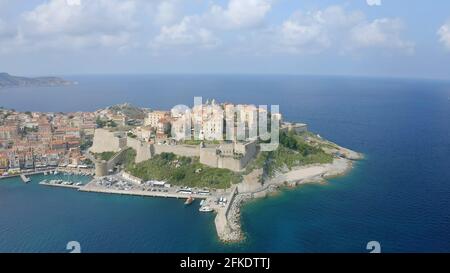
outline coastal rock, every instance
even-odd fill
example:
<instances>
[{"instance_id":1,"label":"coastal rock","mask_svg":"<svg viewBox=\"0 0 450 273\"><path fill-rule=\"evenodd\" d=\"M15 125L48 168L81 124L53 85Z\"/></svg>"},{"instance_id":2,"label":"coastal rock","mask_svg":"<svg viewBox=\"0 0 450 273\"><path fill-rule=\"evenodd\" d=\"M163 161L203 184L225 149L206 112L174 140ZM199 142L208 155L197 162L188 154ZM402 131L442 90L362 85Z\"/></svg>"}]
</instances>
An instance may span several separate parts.
<instances>
[{"instance_id":1,"label":"coastal rock","mask_svg":"<svg viewBox=\"0 0 450 273\"><path fill-rule=\"evenodd\" d=\"M218 230L218 234L220 239L225 242L238 242L243 240L244 236L242 232L240 221L240 217L241 207L243 203L253 198L252 194L244 193L246 194L237 194L234 198L229 208L227 213L223 212L219 212L216 218L216 227L217 225L217 221L226 221L223 230ZM224 215L219 215L222 213Z\"/></svg>"},{"instance_id":2,"label":"coastal rock","mask_svg":"<svg viewBox=\"0 0 450 273\"><path fill-rule=\"evenodd\" d=\"M345 157L336 157L331 164L316 164L295 168L285 173L280 172L271 179L262 184L258 183L259 187L255 187L255 181L250 181L250 178L255 179L255 175L247 177L248 181L246 180L247 185L238 185L237 188L242 190L244 189L248 191L237 193L231 201L227 211L219 211L216 220L216 226L219 227L217 231L220 239L225 242L238 242L243 240L244 236L242 231L240 222L241 208L242 204L253 198L262 198L268 195L279 191L279 188L287 186L292 187L303 184L310 183L324 183L326 178L345 174L353 167L353 161ZM361 158L357 152L348 153L349 157L356 158Z\"/></svg>"}]
</instances>

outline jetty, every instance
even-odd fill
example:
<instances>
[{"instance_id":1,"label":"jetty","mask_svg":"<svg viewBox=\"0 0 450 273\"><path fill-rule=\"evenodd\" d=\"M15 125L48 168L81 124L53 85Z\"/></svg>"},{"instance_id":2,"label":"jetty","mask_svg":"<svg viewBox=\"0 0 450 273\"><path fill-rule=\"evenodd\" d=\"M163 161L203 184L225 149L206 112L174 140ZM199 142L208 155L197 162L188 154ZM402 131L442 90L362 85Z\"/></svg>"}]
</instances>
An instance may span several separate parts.
<instances>
[{"instance_id":1,"label":"jetty","mask_svg":"<svg viewBox=\"0 0 450 273\"><path fill-rule=\"evenodd\" d=\"M59 180L53 180L47 181L45 180L39 183L41 185L56 187L69 188L78 190L84 186L84 184L73 184L75 183Z\"/></svg>"},{"instance_id":2,"label":"jetty","mask_svg":"<svg viewBox=\"0 0 450 273\"><path fill-rule=\"evenodd\" d=\"M34 175L40 174L44 174L46 172L50 173L56 168L49 168L45 169L38 169L34 170L24 171L20 173L8 174L0 175L0 180L3 179L5 179L19 177L21 176L21 174L29 176Z\"/></svg>"},{"instance_id":3,"label":"jetty","mask_svg":"<svg viewBox=\"0 0 450 273\"><path fill-rule=\"evenodd\" d=\"M152 197L172 198L181 199L186 199L190 197L197 199L207 199L210 195L192 194L187 194L173 191L169 192L147 191L139 189L133 189L125 190L110 188L105 188L92 185L92 182L87 185L79 188L79 191L86 192L104 193L109 194L131 195L135 196Z\"/></svg>"}]
</instances>

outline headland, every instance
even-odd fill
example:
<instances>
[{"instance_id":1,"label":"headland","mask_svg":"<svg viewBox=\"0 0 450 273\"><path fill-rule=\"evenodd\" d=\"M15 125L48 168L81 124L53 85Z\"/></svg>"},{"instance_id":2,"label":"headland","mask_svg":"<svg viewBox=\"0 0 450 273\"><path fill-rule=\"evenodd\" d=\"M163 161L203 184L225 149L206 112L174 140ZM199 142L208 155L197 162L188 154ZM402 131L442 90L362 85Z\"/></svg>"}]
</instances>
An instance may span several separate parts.
<instances>
[{"instance_id":1,"label":"headland","mask_svg":"<svg viewBox=\"0 0 450 273\"><path fill-rule=\"evenodd\" d=\"M216 212L215 224L218 237L225 242L238 242L245 238L240 223L240 210L243 203L251 199L264 197L284 187L292 187L307 183L323 183L327 178L342 175L350 171L355 160L362 160L362 155L327 140L309 131L307 124L284 121L281 113L248 105L235 106L229 103L217 103L213 100L194 105L193 109L175 108L169 111L141 108L126 104L109 107L92 113L83 112L73 113L21 113L4 109L0 110L0 169L5 177L36 172L56 171L77 173L96 177L85 185L54 181L41 183L46 186L73 188L79 191L152 197L185 199L188 206L195 199L201 200L200 212ZM270 121L265 124L262 115Z\"/></svg>"}]
</instances>

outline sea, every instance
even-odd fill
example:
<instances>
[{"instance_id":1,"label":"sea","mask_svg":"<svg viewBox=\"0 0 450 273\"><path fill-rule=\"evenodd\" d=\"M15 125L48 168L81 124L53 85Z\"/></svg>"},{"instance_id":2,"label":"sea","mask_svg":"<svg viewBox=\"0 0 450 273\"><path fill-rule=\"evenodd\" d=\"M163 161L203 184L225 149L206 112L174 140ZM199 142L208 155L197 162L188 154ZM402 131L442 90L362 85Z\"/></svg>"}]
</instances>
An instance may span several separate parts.
<instances>
[{"instance_id":1,"label":"sea","mask_svg":"<svg viewBox=\"0 0 450 273\"><path fill-rule=\"evenodd\" d=\"M368 252L367 243L373 241L379 242L382 252L450 252L450 81L412 79L273 75L92 75L65 77L79 83L74 86L0 89L0 106L23 111L62 112L91 111L107 106L126 102L154 109L169 109L178 104L193 106L195 95L221 102L248 103L258 105L278 105L286 120L308 123L310 130L334 142L364 154L365 159L356 163L354 169L345 176L331 179L325 184L312 184L284 190L272 196L247 203L242 209L242 226L246 240L236 244L226 244L219 241L214 228L214 215L198 211L198 201L191 206L183 206L183 200L150 198L78 192L74 190L42 186L37 183L50 177L41 175L32 176L32 183L25 184L18 178L0 180L0 252L70 252L66 248L68 241L78 241L82 252L278 252L283 253ZM73 177L82 181L87 177Z\"/></svg>"}]
</instances>

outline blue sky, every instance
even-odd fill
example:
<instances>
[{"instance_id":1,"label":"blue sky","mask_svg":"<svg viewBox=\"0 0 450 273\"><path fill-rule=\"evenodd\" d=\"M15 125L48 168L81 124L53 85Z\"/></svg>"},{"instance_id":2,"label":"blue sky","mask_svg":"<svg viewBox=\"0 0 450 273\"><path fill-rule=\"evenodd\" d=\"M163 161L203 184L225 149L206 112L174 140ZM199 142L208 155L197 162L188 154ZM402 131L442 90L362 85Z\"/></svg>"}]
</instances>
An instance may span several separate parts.
<instances>
[{"instance_id":1,"label":"blue sky","mask_svg":"<svg viewBox=\"0 0 450 273\"><path fill-rule=\"evenodd\" d=\"M382 76L450 79L450 1L444 0L425 1L417 0L216 0L0 0L0 70L22 75L44 75L126 73L283 73L294 74Z\"/></svg>"}]
</instances>

